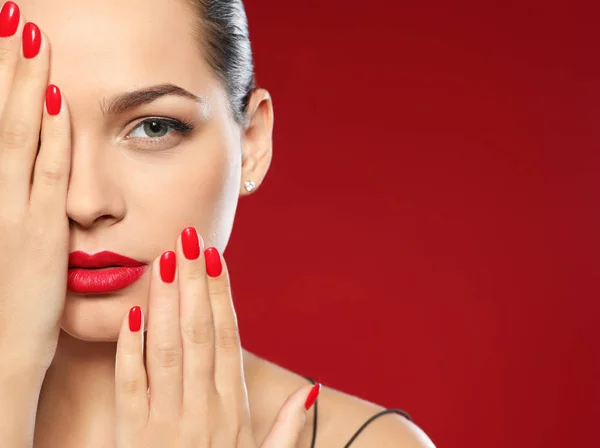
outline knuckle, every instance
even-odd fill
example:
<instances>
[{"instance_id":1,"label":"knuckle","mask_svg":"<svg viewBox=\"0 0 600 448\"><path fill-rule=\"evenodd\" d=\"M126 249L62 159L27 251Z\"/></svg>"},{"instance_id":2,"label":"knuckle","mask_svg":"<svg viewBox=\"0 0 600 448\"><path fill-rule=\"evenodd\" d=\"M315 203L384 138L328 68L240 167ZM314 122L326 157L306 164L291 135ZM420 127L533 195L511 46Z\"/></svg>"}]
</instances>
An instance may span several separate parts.
<instances>
[{"instance_id":1,"label":"knuckle","mask_svg":"<svg viewBox=\"0 0 600 448\"><path fill-rule=\"evenodd\" d=\"M141 392L144 388L141 380L136 378L125 378L120 384L120 388L123 393L131 395L136 395Z\"/></svg>"},{"instance_id":2,"label":"knuckle","mask_svg":"<svg viewBox=\"0 0 600 448\"><path fill-rule=\"evenodd\" d=\"M158 363L159 367L166 368L170 368L178 366L181 362L182 358L182 348L172 344L161 344L156 347L154 351L154 355Z\"/></svg>"},{"instance_id":3,"label":"knuckle","mask_svg":"<svg viewBox=\"0 0 600 448\"><path fill-rule=\"evenodd\" d=\"M187 279L190 280L195 281L204 279L206 275L205 272L206 272L204 267L197 265L199 266L194 266L190 268L186 274Z\"/></svg>"},{"instance_id":4,"label":"knuckle","mask_svg":"<svg viewBox=\"0 0 600 448\"><path fill-rule=\"evenodd\" d=\"M216 345L220 348L226 350L233 350L238 349L240 344L240 340L239 329L237 328L225 327L227 328L221 328L216 331Z\"/></svg>"},{"instance_id":5,"label":"knuckle","mask_svg":"<svg viewBox=\"0 0 600 448\"><path fill-rule=\"evenodd\" d=\"M60 181L64 178L65 174L64 170L60 163L56 162L48 163L41 166L36 170L36 174L34 177L34 181L38 181L45 185L50 186L54 186L60 183Z\"/></svg>"},{"instance_id":6,"label":"knuckle","mask_svg":"<svg viewBox=\"0 0 600 448\"><path fill-rule=\"evenodd\" d=\"M32 63L27 70L26 76L29 82L32 82L38 84L46 84L48 76L48 68L45 64L40 64Z\"/></svg>"},{"instance_id":7,"label":"knuckle","mask_svg":"<svg viewBox=\"0 0 600 448\"><path fill-rule=\"evenodd\" d=\"M66 140L69 136L69 130L65 126L61 126L60 123L56 122L52 124L46 124L43 129L44 135L44 142L50 141L53 142L62 142Z\"/></svg>"},{"instance_id":8,"label":"knuckle","mask_svg":"<svg viewBox=\"0 0 600 448\"><path fill-rule=\"evenodd\" d=\"M9 61L12 55L13 51L7 40L3 39L0 43L0 64L2 64L7 61Z\"/></svg>"},{"instance_id":9,"label":"knuckle","mask_svg":"<svg viewBox=\"0 0 600 448\"><path fill-rule=\"evenodd\" d=\"M19 229L22 225L23 219L21 215L5 205L0 208L0 235L7 235L14 234L14 230Z\"/></svg>"},{"instance_id":10,"label":"knuckle","mask_svg":"<svg viewBox=\"0 0 600 448\"><path fill-rule=\"evenodd\" d=\"M221 280L219 281L215 281L210 284L209 288L211 296L222 297L230 297L231 291L229 283Z\"/></svg>"},{"instance_id":11,"label":"knuckle","mask_svg":"<svg viewBox=\"0 0 600 448\"><path fill-rule=\"evenodd\" d=\"M0 130L0 143L3 148L20 148L25 145L31 132L31 126L23 120L16 120Z\"/></svg>"},{"instance_id":12,"label":"knuckle","mask_svg":"<svg viewBox=\"0 0 600 448\"><path fill-rule=\"evenodd\" d=\"M209 346L213 344L214 339L214 335L212 327L209 323L193 323L195 324L182 325L181 329L183 338L187 341L195 345L202 346Z\"/></svg>"}]
</instances>

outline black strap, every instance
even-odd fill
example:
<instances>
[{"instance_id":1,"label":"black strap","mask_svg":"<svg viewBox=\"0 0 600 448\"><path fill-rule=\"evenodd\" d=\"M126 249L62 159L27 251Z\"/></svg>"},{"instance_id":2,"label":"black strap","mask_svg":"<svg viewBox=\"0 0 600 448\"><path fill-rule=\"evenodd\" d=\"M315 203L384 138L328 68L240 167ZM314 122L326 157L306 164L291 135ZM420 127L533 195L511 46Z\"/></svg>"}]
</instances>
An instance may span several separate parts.
<instances>
[{"instance_id":1,"label":"black strap","mask_svg":"<svg viewBox=\"0 0 600 448\"><path fill-rule=\"evenodd\" d=\"M406 412L400 409L392 409L394 408L384 410L376 414L367 420L357 431L351 438L343 448L348 448L356 439L365 428L373 421L381 416L391 413L395 413L399 414L403 416L410 421L412 421L410 415ZM317 407L318 397L314 404L314 418L313 433L311 445L311 448L315 448L317 428ZM314 385L316 382L315 380L309 377L304 377L308 380Z\"/></svg>"},{"instance_id":2,"label":"black strap","mask_svg":"<svg viewBox=\"0 0 600 448\"><path fill-rule=\"evenodd\" d=\"M386 409L376 414L366 421L358 430L352 437L344 447L344 448L348 448L355 440L364 429L373 421L379 417L386 414L393 413L397 413L403 416L409 420L412 421L411 417L405 411L398 409Z\"/></svg>"}]
</instances>

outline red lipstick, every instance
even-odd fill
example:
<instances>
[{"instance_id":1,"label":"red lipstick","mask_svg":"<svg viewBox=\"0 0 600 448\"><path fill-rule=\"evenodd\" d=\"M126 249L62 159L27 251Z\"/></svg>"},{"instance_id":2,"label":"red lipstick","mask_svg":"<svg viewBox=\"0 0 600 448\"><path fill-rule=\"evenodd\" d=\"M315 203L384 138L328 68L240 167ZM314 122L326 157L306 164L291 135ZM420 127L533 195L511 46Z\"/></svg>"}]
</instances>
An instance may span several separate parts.
<instances>
[{"instance_id":1,"label":"red lipstick","mask_svg":"<svg viewBox=\"0 0 600 448\"><path fill-rule=\"evenodd\" d=\"M114 292L125 288L136 282L143 274L147 268L147 264L109 251L103 251L93 255L80 251L69 254L69 267L67 283L68 290L78 293L87 294L102 294Z\"/></svg>"}]
</instances>

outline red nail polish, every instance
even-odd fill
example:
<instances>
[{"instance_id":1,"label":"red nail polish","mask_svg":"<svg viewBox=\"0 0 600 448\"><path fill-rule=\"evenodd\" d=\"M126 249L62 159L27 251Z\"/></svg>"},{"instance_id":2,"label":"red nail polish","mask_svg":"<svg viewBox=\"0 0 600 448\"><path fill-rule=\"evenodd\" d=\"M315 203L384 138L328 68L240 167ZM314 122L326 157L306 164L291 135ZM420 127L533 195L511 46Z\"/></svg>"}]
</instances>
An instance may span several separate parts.
<instances>
[{"instance_id":1,"label":"red nail polish","mask_svg":"<svg viewBox=\"0 0 600 448\"><path fill-rule=\"evenodd\" d=\"M221 274L222 270L222 266L220 256L218 251L215 247L211 247L205 250L205 254L206 266L207 274L211 277L217 277Z\"/></svg>"},{"instance_id":2,"label":"red nail polish","mask_svg":"<svg viewBox=\"0 0 600 448\"><path fill-rule=\"evenodd\" d=\"M9 37L14 35L18 27L20 16L20 9L15 3L11 1L7 1L3 6L0 12L0 37Z\"/></svg>"},{"instance_id":3,"label":"red nail polish","mask_svg":"<svg viewBox=\"0 0 600 448\"><path fill-rule=\"evenodd\" d=\"M41 33L37 25L31 22L29 22L24 25L22 40L23 49L23 53L24 57L29 59L35 57L39 52L41 45Z\"/></svg>"},{"instance_id":4,"label":"red nail polish","mask_svg":"<svg viewBox=\"0 0 600 448\"><path fill-rule=\"evenodd\" d=\"M160 275L163 282L167 283L171 283L175 280L176 264L176 255L173 251L168 251L163 253L160 259Z\"/></svg>"},{"instance_id":5,"label":"red nail polish","mask_svg":"<svg viewBox=\"0 0 600 448\"><path fill-rule=\"evenodd\" d=\"M309 410L316 400L320 392L322 385L318 383L312 387L309 393L305 403L305 410Z\"/></svg>"},{"instance_id":6,"label":"red nail polish","mask_svg":"<svg viewBox=\"0 0 600 448\"><path fill-rule=\"evenodd\" d=\"M129 316L129 327L131 332L136 332L140 330L141 326L142 314L141 309L139 306L135 306L130 309Z\"/></svg>"},{"instance_id":7,"label":"red nail polish","mask_svg":"<svg viewBox=\"0 0 600 448\"><path fill-rule=\"evenodd\" d=\"M188 227L183 231L181 236L182 240L183 251L185 256L188 260L195 260L199 257L200 253L199 240L197 231L192 227Z\"/></svg>"},{"instance_id":8,"label":"red nail polish","mask_svg":"<svg viewBox=\"0 0 600 448\"><path fill-rule=\"evenodd\" d=\"M51 84L47 87L46 94L46 107L49 115L56 115L60 112L62 101L60 90L57 86Z\"/></svg>"}]
</instances>

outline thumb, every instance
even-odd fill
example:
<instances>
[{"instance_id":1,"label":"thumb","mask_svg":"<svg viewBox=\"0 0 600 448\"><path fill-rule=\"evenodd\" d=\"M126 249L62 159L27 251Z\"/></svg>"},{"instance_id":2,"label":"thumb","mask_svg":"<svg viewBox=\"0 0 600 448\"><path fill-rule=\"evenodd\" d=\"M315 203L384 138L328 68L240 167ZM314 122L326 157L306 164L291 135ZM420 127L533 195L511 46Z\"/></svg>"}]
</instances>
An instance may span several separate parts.
<instances>
[{"instance_id":1,"label":"thumb","mask_svg":"<svg viewBox=\"0 0 600 448\"><path fill-rule=\"evenodd\" d=\"M321 384L317 383L316 385L308 386L304 386L292 394L284 403L278 414L274 425L260 448L295 448L297 444L305 424L307 412L316 400L321 389Z\"/></svg>"}]
</instances>

